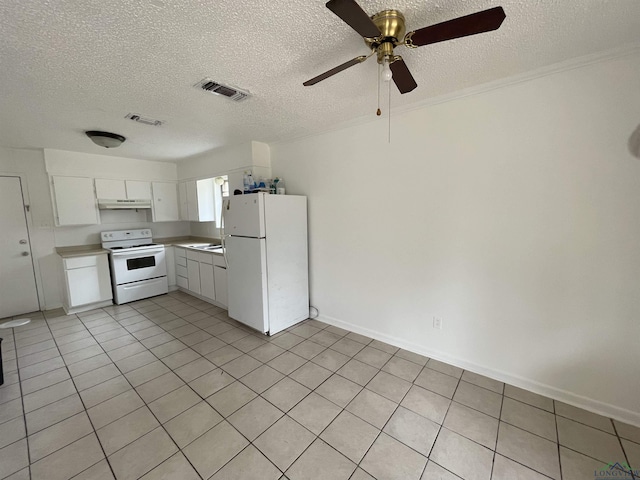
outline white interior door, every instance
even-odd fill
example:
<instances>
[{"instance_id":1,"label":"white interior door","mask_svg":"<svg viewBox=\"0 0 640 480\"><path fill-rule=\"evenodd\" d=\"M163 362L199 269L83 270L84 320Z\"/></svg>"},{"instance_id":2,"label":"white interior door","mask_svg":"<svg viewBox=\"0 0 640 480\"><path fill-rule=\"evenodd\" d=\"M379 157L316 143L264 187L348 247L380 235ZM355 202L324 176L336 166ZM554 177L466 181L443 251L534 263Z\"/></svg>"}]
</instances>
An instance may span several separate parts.
<instances>
[{"instance_id":1,"label":"white interior door","mask_svg":"<svg viewBox=\"0 0 640 480\"><path fill-rule=\"evenodd\" d=\"M39 306L29 238L28 233L20 177L0 177L0 233L0 318L22 314L39 310Z\"/></svg>"},{"instance_id":2,"label":"white interior door","mask_svg":"<svg viewBox=\"0 0 640 480\"><path fill-rule=\"evenodd\" d=\"M265 239L237 237L229 237L226 242L226 253L228 261L227 276L228 298L228 315L234 319L264 333L269 330L268 318L267 276L266 267L266 243Z\"/></svg>"}]
</instances>

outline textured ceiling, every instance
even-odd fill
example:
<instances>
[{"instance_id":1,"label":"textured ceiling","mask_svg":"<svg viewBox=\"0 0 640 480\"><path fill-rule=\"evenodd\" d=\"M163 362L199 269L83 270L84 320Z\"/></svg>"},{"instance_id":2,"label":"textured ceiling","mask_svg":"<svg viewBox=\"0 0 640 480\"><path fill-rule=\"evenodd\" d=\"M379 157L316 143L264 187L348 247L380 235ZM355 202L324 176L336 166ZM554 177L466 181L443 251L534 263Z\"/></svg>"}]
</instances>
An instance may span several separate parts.
<instances>
[{"instance_id":1,"label":"textured ceiling","mask_svg":"<svg viewBox=\"0 0 640 480\"><path fill-rule=\"evenodd\" d=\"M368 50L359 36L325 7L325 0L241 0L229 2L210 0L68 0L2 0L0 8L0 146L27 148L52 148L160 160L179 159L214 148L254 140L271 142L325 130L338 123L373 114L376 107L376 64L374 58L312 87L302 87L302 82ZM408 31L502 4L508 18L498 31L410 50L400 46L400 50L420 86L402 97L393 87L392 105L402 107L434 97L584 55L601 52L640 42L640 0L453 0L449 1L381 0L360 0L361 7L371 14L390 7L405 13ZM206 76L247 89L255 96L239 104L197 90L191 86ZM113 131L129 138L118 150L106 150L92 144L82 131L91 129ZM129 111L164 120L166 124L158 128L136 124L123 118Z\"/></svg>"}]
</instances>

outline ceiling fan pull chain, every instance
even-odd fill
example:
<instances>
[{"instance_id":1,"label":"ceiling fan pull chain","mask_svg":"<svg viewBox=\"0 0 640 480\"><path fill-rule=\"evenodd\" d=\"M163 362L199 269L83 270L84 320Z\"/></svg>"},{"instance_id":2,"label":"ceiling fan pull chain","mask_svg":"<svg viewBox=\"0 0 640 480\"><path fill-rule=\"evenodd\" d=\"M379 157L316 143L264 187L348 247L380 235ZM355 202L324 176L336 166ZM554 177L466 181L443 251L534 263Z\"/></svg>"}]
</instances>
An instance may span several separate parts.
<instances>
[{"instance_id":1,"label":"ceiling fan pull chain","mask_svg":"<svg viewBox=\"0 0 640 480\"><path fill-rule=\"evenodd\" d=\"M388 142L390 145L391 139L391 82L387 82L388 88Z\"/></svg>"},{"instance_id":2,"label":"ceiling fan pull chain","mask_svg":"<svg viewBox=\"0 0 640 480\"><path fill-rule=\"evenodd\" d=\"M376 114L377 116L381 116L380 102L380 84L381 66L382 65L378 64L377 86L377 109Z\"/></svg>"}]
</instances>

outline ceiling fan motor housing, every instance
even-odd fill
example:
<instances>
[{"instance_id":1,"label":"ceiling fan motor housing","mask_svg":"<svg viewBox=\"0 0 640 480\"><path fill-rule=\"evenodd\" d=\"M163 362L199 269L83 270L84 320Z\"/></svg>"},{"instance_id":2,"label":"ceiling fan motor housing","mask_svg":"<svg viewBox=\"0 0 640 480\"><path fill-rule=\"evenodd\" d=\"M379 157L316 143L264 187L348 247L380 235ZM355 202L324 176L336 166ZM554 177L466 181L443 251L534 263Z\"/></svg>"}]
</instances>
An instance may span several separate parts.
<instances>
[{"instance_id":1,"label":"ceiling fan motor housing","mask_svg":"<svg viewBox=\"0 0 640 480\"><path fill-rule=\"evenodd\" d=\"M394 47L402 43L406 34L405 19L402 13L397 10L385 10L375 14L371 18L375 25L377 26L381 33L380 37L374 38L363 38L368 47L377 52L378 63L382 63L385 57L393 58L393 51Z\"/></svg>"}]
</instances>

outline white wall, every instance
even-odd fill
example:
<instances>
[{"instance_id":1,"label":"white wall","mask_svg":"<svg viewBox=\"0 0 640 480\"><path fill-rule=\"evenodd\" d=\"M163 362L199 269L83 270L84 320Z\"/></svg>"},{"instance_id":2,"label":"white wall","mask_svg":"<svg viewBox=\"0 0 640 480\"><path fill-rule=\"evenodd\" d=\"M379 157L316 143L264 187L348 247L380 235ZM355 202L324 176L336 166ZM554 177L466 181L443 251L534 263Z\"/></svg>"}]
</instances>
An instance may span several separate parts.
<instances>
[{"instance_id":1,"label":"white wall","mask_svg":"<svg viewBox=\"0 0 640 480\"><path fill-rule=\"evenodd\" d=\"M640 121L640 54L593 64L393 116L391 144L387 144L386 119L299 140L271 145L272 174L286 178L287 192L309 196L310 280L312 304L318 307L322 318L481 373L640 425L640 383L638 379L640 324L640 160L627 152L627 140ZM433 316L443 317L443 330L432 328Z\"/></svg>"},{"instance_id":2,"label":"white wall","mask_svg":"<svg viewBox=\"0 0 640 480\"><path fill-rule=\"evenodd\" d=\"M175 163L144 160L59 150L45 149L44 154L47 172L51 175L82 176L97 178L152 181L177 181L177 167Z\"/></svg>"}]
</instances>

